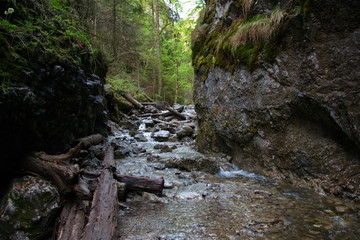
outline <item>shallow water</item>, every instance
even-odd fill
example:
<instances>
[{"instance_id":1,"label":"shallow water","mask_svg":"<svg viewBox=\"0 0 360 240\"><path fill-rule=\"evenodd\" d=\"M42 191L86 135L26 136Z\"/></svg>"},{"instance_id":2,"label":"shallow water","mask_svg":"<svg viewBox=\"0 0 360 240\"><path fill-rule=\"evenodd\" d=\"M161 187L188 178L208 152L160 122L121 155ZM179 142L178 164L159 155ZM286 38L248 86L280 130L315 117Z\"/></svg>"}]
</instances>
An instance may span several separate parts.
<instances>
[{"instance_id":1,"label":"shallow water","mask_svg":"<svg viewBox=\"0 0 360 240\"><path fill-rule=\"evenodd\" d=\"M219 158L219 171L216 175L196 171L190 172L180 170L176 168L165 168L166 163L172 159L191 158L196 159L204 156L191 148L191 144L175 142L160 143L178 147L172 153L161 153L153 147L158 143L152 139L150 142L133 143L147 150L146 152L117 161L117 168L119 172L141 176L158 177L164 177L166 185L172 186L172 189L165 189L162 197L147 193L133 193L129 195L126 203L128 207L119 211L119 239L169 239L285 239L289 240L318 239L332 239L336 240L353 239L360 239L360 205L331 197L321 196L312 191L281 185L264 177L238 169ZM140 131L147 131L143 126ZM149 138L151 134L144 134Z\"/></svg>"}]
</instances>

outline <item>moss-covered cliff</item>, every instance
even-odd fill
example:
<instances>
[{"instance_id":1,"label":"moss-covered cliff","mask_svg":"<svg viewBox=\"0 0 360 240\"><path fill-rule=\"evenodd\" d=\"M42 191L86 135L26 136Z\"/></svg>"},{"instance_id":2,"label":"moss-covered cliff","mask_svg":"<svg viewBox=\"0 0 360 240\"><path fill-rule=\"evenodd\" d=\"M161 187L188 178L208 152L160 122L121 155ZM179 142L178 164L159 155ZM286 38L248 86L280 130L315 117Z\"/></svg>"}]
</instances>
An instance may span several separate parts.
<instances>
[{"instance_id":1,"label":"moss-covered cliff","mask_svg":"<svg viewBox=\"0 0 360 240\"><path fill-rule=\"evenodd\" d=\"M94 49L86 36L82 33L76 12L66 5L66 1L56 0L24 0L20 1L2 0L0 6L0 129L1 135L0 142L1 178L13 174L11 170L20 168L20 160L24 153L35 150L43 150L52 153L60 152L69 146L72 140L95 132L104 131L106 116L106 104L103 94L103 82L106 72L106 65L101 54Z\"/></svg>"},{"instance_id":2,"label":"moss-covered cliff","mask_svg":"<svg viewBox=\"0 0 360 240\"><path fill-rule=\"evenodd\" d=\"M243 0L241 1L208 1L207 6L193 34L193 63L196 71L195 90L195 104L199 116L200 132L198 138L198 145L205 146L210 138L224 143L224 148L230 149L237 164L246 169L260 172L279 180L313 188L320 192L325 192L360 200L359 177L357 170L360 164L360 109L358 105L360 98L360 72L358 66L360 62L360 20L357 13L360 9L360 2L350 0L342 1L329 0L311 1L299 1Z\"/></svg>"}]
</instances>

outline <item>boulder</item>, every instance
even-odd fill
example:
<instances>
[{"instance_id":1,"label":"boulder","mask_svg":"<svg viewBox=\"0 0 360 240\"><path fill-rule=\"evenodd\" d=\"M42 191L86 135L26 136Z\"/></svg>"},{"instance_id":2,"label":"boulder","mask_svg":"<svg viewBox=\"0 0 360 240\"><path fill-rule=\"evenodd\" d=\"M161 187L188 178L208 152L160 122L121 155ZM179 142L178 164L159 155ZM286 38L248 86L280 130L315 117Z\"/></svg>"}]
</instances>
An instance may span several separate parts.
<instances>
[{"instance_id":1,"label":"boulder","mask_svg":"<svg viewBox=\"0 0 360 240\"><path fill-rule=\"evenodd\" d=\"M191 137L193 135L194 131L194 129L190 126L186 126L182 128L176 132L177 137L181 139L185 137Z\"/></svg>"},{"instance_id":2,"label":"boulder","mask_svg":"<svg viewBox=\"0 0 360 240\"><path fill-rule=\"evenodd\" d=\"M26 176L19 179L15 179L10 185L8 190L5 196L2 200L0 211L0 239L43 239L51 234L52 231L55 224L54 221L57 214L60 209L60 196L56 188L49 183L49 182L37 177Z\"/></svg>"},{"instance_id":3,"label":"boulder","mask_svg":"<svg viewBox=\"0 0 360 240\"><path fill-rule=\"evenodd\" d=\"M171 135L169 131L165 130L162 130L152 133L151 137L160 142L163 142L169 139L170 135Z\"/></svg>"}]
</instances>

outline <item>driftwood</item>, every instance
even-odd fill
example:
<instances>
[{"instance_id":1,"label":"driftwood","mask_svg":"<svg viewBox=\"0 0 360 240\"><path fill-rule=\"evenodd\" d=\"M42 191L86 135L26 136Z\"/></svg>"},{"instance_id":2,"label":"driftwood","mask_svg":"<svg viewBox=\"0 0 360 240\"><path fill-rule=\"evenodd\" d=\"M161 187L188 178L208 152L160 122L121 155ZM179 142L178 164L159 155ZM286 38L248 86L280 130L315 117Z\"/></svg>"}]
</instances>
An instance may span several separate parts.
<instances>
[{"instance_id":1,"label":"driftwood","mask_svg":"<svg viewBox=\"0 0 360 240\"><path fill-rule=\"evenodd\" d=\"M117 183L113 176L113 172L115 167L114 156L114 152L113 147L109 145L106 150L105 156L103 164L104 169L100 177L98 186L94 193L89 219L85 227L84 232L82 239L87 240L110 239L116 239L116 234L118 207L118 202Z\"/></svg>"},{"instance_id":2,"label":"driftwood","mask_svg":"<svg viewBox=\"0 0 360 240\"><path fill-rule=\"evenodd\" d=\"M127 93L123 91L120 91L120 95L123 97L128 101L135 107L142 110L143 108L144 110L144 106L139 102Z\"/></svg>"},{"instance_id":3,"label":"driftwood","mask_svg":"<svg viewBox=\"0 0 360 240\"><path fill-rule=\"evenodd\" d=\"M185 120L187 119L185 115L182 114L170 107L167 107L165 108L175 116L181 120Z\"/></svg>"},{"instance_id":4,"label":"driftwood","mask_svg":"<svg viewBox=\"0 0 360 240\"><path fill-rule=\"evenodd\" d=\"M145 177L130 176L126 175L115 174L114 177L117 181L124 182L129 190L147 192L154 193L158 195L162 195L162 192L164 188L164 180L163 178L153 179Z\"/></svg>"},{"instance_id":5,"label":"driftwood","mask_svg":"<svg viewBox=\"0 0 360 240\"><path fill-rule=\"evenodd\" d=\"M28 171L35 173L44 177L51 180L56 186L61 193L65 194L69 193L73 191L71 184L77 181L78 174L80 170L77 165L70 165L66 163L62 162L59 163L54 161L47 161L35 156L32 156L25 159L24 168Z\"/></svg>"},{"instance_id":6,"label":"driftwood","mask_svg":"<svg viewBox=\"0 0 360 240\"><path fill-rule=\"evenodd\" d=\"M64 154L56 155L50 155L43 153L36 153L26 158L24 166L24 170L35 173L51 180L57 187L61 194L65 195L65 204L60 217L57 222L55 237L58 240L80 239L81 240L116 239L116 231L119 205L118 200L124 198L127 190L152 192L161 196L164 186L164 178L156 179L116 174L116 165L114 159L114 151L111 145L107 144L101 172L91 172L81 171L77 164L73 164L75 158L81 153L81 149L100 143L104 138L100 135L93 135L78 140L77 145ZM87 206L91 206L87 212Z\"/></svg>"},{"instance_id":7,"label":"driftwood","mask_svg":"<svg viewBox=\"0 0 360 240\"><path fill-rule=\"evenodd\" d=\"M162 178L152 178L135 176L125 175L115 173L114 175L114 179L115 179L120 183L124 183L126 187L126 190L129 190L141 192L145 192L154 193L158 195L162 195L162 192L165 187L164 186L164 179ZM101 175L98 173L83 171L84 174L90 176L97 177ZM124 186L119 186L120 189L124 188L122 187Z\"/></svg>"},{"instance_id":8,"label":"driftwood","mask_svg":"<svg viewBox=\"0 0 360 240\"><path fill-rule=\"evenodd\" d=\"M68 202L70 203L65 204L60 217L58 221L57 228L56 237L54 237L58 240L70 240L81 239L81 235L82 235L85 222L85 211L79 202L72 203Z\"/></svg>"}]
</instances>

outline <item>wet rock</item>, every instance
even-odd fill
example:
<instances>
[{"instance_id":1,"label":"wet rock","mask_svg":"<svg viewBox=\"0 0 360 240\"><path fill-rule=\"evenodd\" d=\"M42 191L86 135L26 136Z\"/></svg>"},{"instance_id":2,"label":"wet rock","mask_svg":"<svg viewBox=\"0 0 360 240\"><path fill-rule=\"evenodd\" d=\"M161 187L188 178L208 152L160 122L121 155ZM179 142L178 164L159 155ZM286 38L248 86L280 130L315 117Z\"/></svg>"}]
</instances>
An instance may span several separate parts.
<instances>
[{"instance_id":1,"label":"wet rock","mask_svg":"<svg viewBox=\"0 0 360 240\"><path fill-rule=\"evenodd\" d=\"M170 132L166 130L160 130L160 131L152 133L151 136L151 137L160 142L163 142L167 140L170 136Z\"/></svg>"},{"instance_id":2,"label":"wet rock","mask_svg":"<svg viewBox=\"0 0 360 240\"><path fill-rule=\"evenodd\" d=\"M168 203L169 201L168 199L160 197L154 194L145 192L143 193L142 194L142 198L147 201L154 203Z\"/></svg>"},{"instance_id":3,"label":"wet rock","mask_svg":"<svg viewBox=\"0 0 360 240\"><path fill-rule=\"evenodd\" d=\"M139 133L134 136L135 140L139 141L140 142L147 142L148 141L146 137L141 133Z\"/></svg>"},{"instance_id":4,"label":"wet rock","mask_svg":"<svg viewBox=\"0 0 360 240\"><path fill-rule=\"evenodd\" d=\"M95 157L99 159L102 159L104 155L103 150L103 146L101 145L93 145L95 146L91 146L88 150L90 152L91 156L91 157Z\"/></svg>"},{"instance_id":5,"label":"wet rock","mask_svg":"<svg viewBox=\"0 0 360 240\"><path fill-rule=\"evenodd\" d=\"M168 152L172 152L173 150L173 148L168 145L164 144L158 144L154 146L154 149L160 149L160 152L163 153Z\"/></svg>"},{"instance_id":6,"label":"wet rock","mask_svg":"<svg viewBox=\"0 0 360 240\"><path fill-rule=\"evenodd\" d=\"M143 153L147 152L146 151L146 149L142 147L136 146L132 148L132 152L136 154Z\"/></svg>"},{"instance_id":7,"label":"wet rock","mask_svg":"<svg viewBox=\"0 0 360 240\"><path fill-rule=\"evenodd\" d=\"M165 164L160 163L156 163L152 165L154 169L159 170L164 170L166 168Z\"/></svg>"},{"instance_id":8,"label":"wet rock","mask_svg":"<svg viewBox=\"0 0 360 240\"><path fill-rule=\"evenodd\" d=\"M350 213L352 212L352 209L351 208L344 205L337 205L335 208L337 213L341 214Z\"/></svg>"},{"instance_id":9,"label":"wet rock","mask_svg":"<svg viewBox=\"0 0 360 240\"><path fill-rule=\"evenodd\" d=\"M186 199L199 200L203 200L203 198L202 194L195 192L183 192L176 194L175 197L182 200Z\"/></svg>"},{"instance_id":10,"label":"wet rock","mask_svg":"<svg viewBox=\"0 0 360 240\"><path fill-rule=\"evenodd\" d=\"M129 148L129 144L126 143L122 141L114 140L116 141L111 141L111 145L114 147L114 150L121 150Z\"/></svg>"},{"instance_id":11,"label":"wet rock","mask_svg":"<svg viewBox=\"0 0 360 240\"><path fill-rule=\"evenodd\" d=\"M186 126L180 129L180 130L176 132L177 137L181 139L185 137L189 137L193 135L194 131L194 129L193 128L189 126Z\"/></svg>"},{"instance_id":12,"label":"wet rock","mask_svg":"<svg viewBox=\"0 0 360 240\"><path fill-rule=\"evenodd\" d=\"M220 171L220 167L218 162L217 162L215 158L202 157L198 157L190 158L182 157L180 158L174 158L165 160L165 166L168 168L177 168L181 170L190 171L188 172L195 171L200 171L213 174L217 173Z\"/></svg>"},{"instance_id":13,"label":"wet rock","mask_svg":"<svg viewBox=\"0 0 360 240\"><path fill-rule=\"evenodd\" d=\"M118 123L119 125L120 126L125 128L126 129L135 131L138 130L139 126L140 126L140 122L139 121L129 120L123 120Z\"/></svg>"},{"instance_id":14,"label":"wet rock","mask_svg":"<svg viewBox=\"0 0 360 240\"><path fill-rule=\"evenodd\" d=\"M176 129L173 127L166 124L159 124L157 127L161 130L165 130L171 132L169 133L174 134L176 133Z\"/></svg>"},{"instance_id":15,"label":"wet rock","mask_svg":"<svg viewBox=\"0 0 360 240\"><path fill-rule=\"evenodd\" d=\"M121 159L126 157L130 155L131 151L128 149L120 149L122 150L118 150L114 151L114 158L117 159Z\"/></svg>"},{"instance_id":16,"label":"wet rock","mask_svg":"<svg viewBox=\"0 0 360 240\"><path fill-rule=\"evenodd\" d=\"M22 177L24 178L14 180L10 186L9 189L2 202L0 210L0 239L41 239L48 235L53 229L55 217L60 208L60 196L56 188L46 181L39 178L28 176Z\"/></svg>"},{"instance_id":17,"label":"wet rock","mask_svg":"<svg viewBox=\"0 0 360 240\"><path fill-rule=\"evenodd\" d=\"M154 127L155 125L154 121L150 119L151 120L148 119L146 119L142 121L145 125L147 127Z\"/></svg>"}]
</instances>

